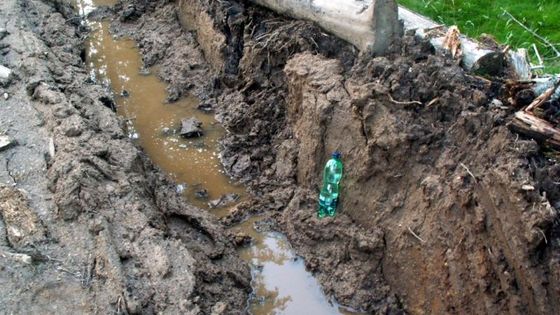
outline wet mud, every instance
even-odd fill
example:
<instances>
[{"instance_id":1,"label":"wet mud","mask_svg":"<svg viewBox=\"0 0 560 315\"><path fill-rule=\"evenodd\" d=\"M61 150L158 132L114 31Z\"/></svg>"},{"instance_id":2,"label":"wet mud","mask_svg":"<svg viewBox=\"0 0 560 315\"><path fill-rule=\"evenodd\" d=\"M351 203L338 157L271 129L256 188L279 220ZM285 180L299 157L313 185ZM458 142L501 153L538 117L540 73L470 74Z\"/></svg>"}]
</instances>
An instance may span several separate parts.
<instances>
[{"instance_id":1,"label":"wet mud","mask_svg":"<svg viewBox=\"0 0 560 315\"><path fill-rule=\"evenodd\" d=\"M139 144L153 163L162 169L177 185L177 190L185 195L190 204L206 209L213 207L214 203L209 203L229 194L235 194L241 199L244 193L243 187L234 183L225 176L219 161L219 149L218 142L226 132L214 118L212 113L206 113L198 109L199 102L194 96L186 96L177 101L170 103L166 102L166 85L144 67L136 48L135 42L129 39L114 40L109 30L109 22L89 22L91 31L86 44L86 58L92 79L112 89L116 112L126 120L126 130L130 138ZM181 135L181 120L194 117L201 122L201 137L186 138Z\"/></svg>"},{"instance_id":2,"label":"wet mud","mask_svg":"<svg viewBox=\"0 0 560 315\"><path fill-rule=\"evenodd\" d=\"M489 81L467 74L454 62L423 41L407 36L385 57L368 56L306 22L291 20L245 2L196 0L162 1L121 1L112 8L90 13L110 18L112 34L136 40L144 64L167 84L167 102L193 95L214 112L225 129L220 159L227 174L247 185L248 199L230 208L220 222L182 201L174 184L155 169L122 129L126 127L99 99L109 93L96 84L86 84L89 74L84 70L76 24L69 22L71 10L58 2L3 1L2 19L11 35L1 40L11 45L1 63L18 71L13 84L5 88L12 96L1 110L7 134L16 137L18 145L1 153L2 207L2 277L4 285L1 303L14 311L61 305L75 311L127 312L243 313L250 290L249 270L233 250L250 242L250 237L223 229L254 220L265 222L269 231L283 232L304 264L322 285L324 292L344 305L373 314L463 314L468 313L551 314L560 313L559 223L560 169L551 152L534 141L510 132L507 125L514 111L503 97L498 79ZM345 170L338 217L318 220L315 214L321 168L333 150L342 151ZM13 207L24 209L21 219L13 217ZM19 32L28 40L17 42L12 35ZM145 252L157 253L161 259L146 258ZM269 235L268 245L276 246L274 233ZM500 99L506 106L493 106L492 99ZM281 293L270 301L282 303Z\"/></svg>"},{"instance_id":3,"label":"wet mud","mask_svg":"<svg viewBox=\"0 0 560 315\"><path fill-rule=\"evenodd\" d=\"M467 74L449 58L438 53L427 43L406 36L388 57L361 56L350 46L324 33L311 24L284 18L259 8L233 1L214 2L185 0L175 5L162 3L149 6L130 1L140 15L137 19L118 23L134 27L137 41L151 50L145 54L145 61L152 62L158 46L151 36L163 37L166 30L176 28L167 19L158 30L152 26L167 12L175 10L187 35L208 60L211 83L200 86L195 83L187 91L216 103L218 115L228 131L221 160L229 174L247 184L255 199L234 208L223 222L231 225L259 212L275 221L275 228L284 232L328 293L334 295L343 304L376 313L500 313L533 314L557 312L558 234L558 166L537 143L512 133L506 126L514 110L493 106L491 100L502 98L499 80L491 82ZM342 183L340 215L334 219L316 220L315 211L320 171L329 154L336 149L342 151L347 171ZM187 71L178 76L162 69L160 76L178 90L182 79L199 74ZM164 41L160 62L181 64L180 58L174 58L175 44Z\"/></svg>"},{"instance_id":4,"label":"wet mud","mask_svg":"<svg viewBox=\"0 0 560 315\"><path fill-rule=\"evenodd\" d=\"M0 213L2 218L0 228L1 309L8 313L171 313L198 314L243 313L250 288L249 268L238 258L228 232L207 212L186 203L182 195L176 192L176 185L154 166L124 130L125 123L106 105L111 96L106 89L92 81L82 59L84 35L74 10L61 1L1 1L0 23L9 33L1 40L5 50L0 59L2 64L14 70L13 80L1 88L10 96L0 105L3 132L14 138L17 144L1 152L1 166Z\"/></svg>"},{"instance_id":5,"label":"wet mud","mask_svg":"<svg viewBox=\"0 0 560 315\"><path fill-rule=\"evenodd\" d=\"M232 203L243 202L241 187L232 185L228 177L223 174L217 158L219 151L217 138L224 135L223 131L209 113L205 114L196 109L201 104L193 97L184 97L172 103L165 103L165 86L143 66L134 42L123 38L115 40L108 30L108 22L86 21L91 30L86 45L86 59L92 79L110 88L114 95L116 112L126 120L128 137L139 143L150 159L168 173L169 177L185 190L184 194L190 203L201 204L203 208L211 208L210 212L220 217L226 216ZM240 258L250 264L252 273L251 287L253 291L247 299L247 311L255 315L264 314L305 312L309 314L357 314L342 309L323 294L317 280L306 270L302 259L298 258L286 239L278 232L264 231L261 225L257 227L258 217L254 217L230 229L235 235L234 242L238 245L243 245L239 252ZM189 128L194 129L194 141L186 139L180 134ZM182 120L182 128L174 127L181 117L192 117ZM222 193L222 198L208 201L217 193ZM197 127L199 123L205 124L204 128ZM194 181L204 183L191 185Z\"/></svg>"}]
</instances>

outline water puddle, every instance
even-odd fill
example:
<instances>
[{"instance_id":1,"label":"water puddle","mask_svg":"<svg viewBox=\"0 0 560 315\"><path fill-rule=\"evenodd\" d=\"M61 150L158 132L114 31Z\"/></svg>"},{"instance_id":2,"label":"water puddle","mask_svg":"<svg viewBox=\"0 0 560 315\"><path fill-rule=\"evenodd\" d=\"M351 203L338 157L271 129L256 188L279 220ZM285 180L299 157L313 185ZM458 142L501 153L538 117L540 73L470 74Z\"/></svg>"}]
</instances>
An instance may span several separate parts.
<instances>
[{"instance_id":1,"label":"water puddle","mask_svg":"<svg viewBox=\"0 0 560 315\"><path fill-rule=\"evenodd\" d=\"M232 229L236 231L242 231L252 237L254 241L253 246L242 249L239 253L241 258L250 263L252 271L252 284L254 291L250 298L249 309L250 313L255 315L276 314L334 315L339 314L350 315L359 313L348 310L328 300L322 290L318 282L310 272L306 271L303 259L295 254L285 236L276 232L265 232L257 231L257 222L263 218L253 217Z\"/></svg>"},{"instance_id":2,"label":"water puddle","mask_svg":"<svg viewBox=\"0 0 560 315\"><path fill-rule=\"evenodd\" d=\"M114 39L109 32L109 22L88 22L92 30L87 46L86 60L92 79L111 87L114 94L118 114L127 119L130 136L140 144L152 161L178 183L178 189L184 189L185 197L194 205L208 209L207 200L197 197L196 193L206 188L209 200L226 194L234 193L244 195L244 188L232 182L223 172L218 157L219 147L218 142L225 132L212 116L196 110L198 100L190 96L170 104L165 103L166 95L165 84L154 75L142 71L142 61L134 41L125 39ZM260 232L255 229L255 223L261 219L254 217L232 229L251 236L254 241L251 246L240 251L240 256L252 266L253 285L254 291L249 301L249 312L254 315L283 314L358 314L345 311L335 303L331 303L322 291L317 281L305 268L303 260L295 255L285 237L279 233L269 232ZM195 117L203 123L204 136L194 140L185 139L172 131L179 130L181 119ZM80 13L85 16L97 6L114 4L115 0L74 0ZM213 210L214 215L221 216L227 214L227 209Z\"/></svg>"},{"instance_id":3,"label":"water puddle","mask_svg":"<svg viewBox=\"0 0 560 315\"><path fill-rule=\"evenodd\" d=\"M218 142L225 132L211 114L206 114L196 109L198 102L194 97L187 97L173 103L165 103L166 95L165 84L154 75L142 71L142 61L133 40L123 39L116 40L109 34L109 22L99 22L92 25L94 30L87 44L86 57L92 79L102 81L112 89L115 96L117 112L127 120L130 137L136 140L151 159L178 184L177 189L183 190L189 202L199 207L208 208L208 200L217 199L226 194L244 195L243 187L235 184L224 174L219 161ZM195 117L202 122L204 136L190 139L184 138L178 134L181 124L181 119Z\"/></svg>"}]
</instances>

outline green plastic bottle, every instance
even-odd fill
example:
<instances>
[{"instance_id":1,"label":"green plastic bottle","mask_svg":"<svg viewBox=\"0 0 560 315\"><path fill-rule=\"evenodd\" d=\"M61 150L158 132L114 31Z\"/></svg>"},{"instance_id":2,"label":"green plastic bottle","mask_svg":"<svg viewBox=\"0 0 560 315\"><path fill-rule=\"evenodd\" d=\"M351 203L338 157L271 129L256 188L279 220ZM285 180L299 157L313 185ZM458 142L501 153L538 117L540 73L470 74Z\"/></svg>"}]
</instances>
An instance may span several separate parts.
<instances>
[{"instance_id":1,"label":"green plastic bottle","mask_svg":"<svg viewBox=\"0 0 560 315\"><path fill-rule=\"evenodd\" d=\"M343 171L343 165L341 161L341 153L337 151L332 154L331 159L326 163L323 174L323 185L319 197L318 217L323 218L326 216L333 216L336 214L336 210L339 194L339 184L341 180Z\"/></svg>"}]
</instances>

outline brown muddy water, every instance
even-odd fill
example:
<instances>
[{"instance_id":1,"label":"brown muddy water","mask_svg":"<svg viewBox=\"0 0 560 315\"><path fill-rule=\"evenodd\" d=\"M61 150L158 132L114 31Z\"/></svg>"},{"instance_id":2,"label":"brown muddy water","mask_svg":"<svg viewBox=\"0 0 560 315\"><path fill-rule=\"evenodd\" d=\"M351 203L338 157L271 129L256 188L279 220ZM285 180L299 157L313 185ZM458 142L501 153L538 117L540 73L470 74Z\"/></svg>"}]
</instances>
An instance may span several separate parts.
<instances>
[{"instance_id":1,"label":"brown muddy water","mask_svg":"<svg viewBox=\"0 0 560 315\"><path fill-rule=\"evenodd\" d=\"M219 140L225 132L212 116L196 110L198 100L193 97L187 97L171 104L165 103L166 95L165 84L143 68L141 57L134 41L127 39L114 39L109 32L109 22L87 22L93 30L87 42L87 63L91 78L111 88L115 98L118 114L126 119L130 137L139 143L154 163L175 180L178 188L192 204L208 210L207 200L198 199L195 195L196 190L207 189L210 199L229 193L244 194L244 188L232 182L225 174L219 162ZM253 293L248 301L248 312L253 315L288 314L324 315L329 314L359 314L344 309L326 297L315 278L305 270L304 261L295 254L286 238L281 233L256 231L256 223L262 218L254 217L232 229L253 237L252 245L239 251L240 256L251 265ZM193 140L184 139L176 133L168 132L179 129L181 118L195 117L203 122L204 136ZM85 16L98 6L115 4L116 0L74 0L81 15ZM217 216L225 216L229 209L209 209ZM167 135L162 131L168 127Z\"/></svg>"}]
</instances>

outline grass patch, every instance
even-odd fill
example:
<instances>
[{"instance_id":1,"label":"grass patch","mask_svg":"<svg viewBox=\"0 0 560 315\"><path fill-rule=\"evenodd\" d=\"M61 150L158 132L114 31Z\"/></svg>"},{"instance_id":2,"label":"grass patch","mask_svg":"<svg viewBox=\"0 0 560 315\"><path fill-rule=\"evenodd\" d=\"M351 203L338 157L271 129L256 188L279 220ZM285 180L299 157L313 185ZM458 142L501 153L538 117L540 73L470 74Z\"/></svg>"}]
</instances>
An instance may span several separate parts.
<instances>
[{"instance_id":1,"label":"grass patch","mask_svg":"<svg viewBox=\"0 0 560 315\"><path fill-rule=\"evenodd\" d=\"M525 48L530 49L530 55L534 56L531 45L536 44L546 67L544 71L548 73L560 73L560 58L553 49L542 40L527 31L506 14L505 10L530 29L553 44L556 49L560 51L560 2L556 0L534 0L530 1L518 0L398 0L399 3L409 9L431 18L438 23L449 25L457 25L462 33L474 38L484 33L492 35L498 42L509 45L514 48Z\"/></svg>"}]
</instances>

